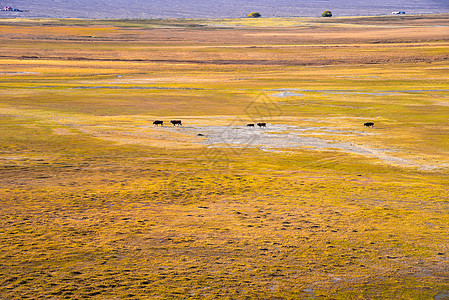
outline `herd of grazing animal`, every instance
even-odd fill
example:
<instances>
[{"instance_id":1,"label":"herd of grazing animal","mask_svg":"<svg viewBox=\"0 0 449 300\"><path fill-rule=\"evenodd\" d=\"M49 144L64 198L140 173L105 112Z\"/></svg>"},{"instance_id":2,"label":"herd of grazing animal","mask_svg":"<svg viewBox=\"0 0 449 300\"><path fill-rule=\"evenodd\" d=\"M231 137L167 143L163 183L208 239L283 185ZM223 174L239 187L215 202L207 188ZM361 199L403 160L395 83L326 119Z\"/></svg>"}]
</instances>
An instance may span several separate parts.
<instances>
[{"instance_id":1,"label":"herd of grazing animal","mask_svg":"<svg viewBox=\"0 0 449 300\"><path fill-rule=\"evenodd\" d=\"M170 123L174 126L182 126L182 124L181 120L171 120ZM152 123L156 126L160 126L159 125L163 126L163 121L161 120L156 120ZM369 128L370 127L374 128L374 123L372 122L365 122L364 125L365 126ZM266 123L255 123L261 128L266 128ZM255 127L255 124L251 123L246 125L248 127Z\"/></svg>"}]
</instances>

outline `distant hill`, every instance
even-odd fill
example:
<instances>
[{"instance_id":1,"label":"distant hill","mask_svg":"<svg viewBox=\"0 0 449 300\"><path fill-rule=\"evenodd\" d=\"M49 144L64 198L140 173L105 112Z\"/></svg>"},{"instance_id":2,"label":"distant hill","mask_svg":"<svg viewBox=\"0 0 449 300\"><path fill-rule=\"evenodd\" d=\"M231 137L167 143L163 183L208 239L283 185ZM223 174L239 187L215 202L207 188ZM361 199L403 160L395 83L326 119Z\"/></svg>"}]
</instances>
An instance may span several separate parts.
<instances>
[{"instance_id":1,"label":"distant hill","mask_svg":"<svg viewBox=\"0 0 449 300\"><path fill-rule=\"evenodd\" d=\"M389 14L394 11L404 11L408 14L427 13L449 13L449 0L379 0L375 1L369 0L281 0L155 0L148 1L140 0L100 0L96 1L80 0L0 0L0 7L9 6L23 10L26 12L1 12L0 18L19 16L24 17L97 18L209 18L244 17L254 11L260 12L263 17L283 17L302 16L319 17L324 10L331 10L334 16L383 15Z\"/></svg>"}]
</instances>

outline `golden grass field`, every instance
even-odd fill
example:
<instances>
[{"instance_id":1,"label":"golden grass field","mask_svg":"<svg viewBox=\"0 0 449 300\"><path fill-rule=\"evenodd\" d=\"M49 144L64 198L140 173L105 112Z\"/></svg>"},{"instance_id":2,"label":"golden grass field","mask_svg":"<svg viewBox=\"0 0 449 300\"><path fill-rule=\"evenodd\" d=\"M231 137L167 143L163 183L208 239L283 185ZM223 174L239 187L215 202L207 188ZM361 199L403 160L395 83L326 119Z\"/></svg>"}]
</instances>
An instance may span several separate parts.
<instances>
[{"instance_id":1,"label":"golden grass field","mask_svg":"<svg viewBox=\"0 0 449 300\"><path fill-rule=\"evenodd\" d=\"M155 20L0 19L0 299L218 299L449 299L449 14L395 17ZM245 127L252 122L267 122L267 129ZM170 119L182 119L183 127L168 125ZM164 127L153 126L153 120L164 120ZM372 129L362 125L368 121L376 123Z\"/></svg>"}]
</instances>

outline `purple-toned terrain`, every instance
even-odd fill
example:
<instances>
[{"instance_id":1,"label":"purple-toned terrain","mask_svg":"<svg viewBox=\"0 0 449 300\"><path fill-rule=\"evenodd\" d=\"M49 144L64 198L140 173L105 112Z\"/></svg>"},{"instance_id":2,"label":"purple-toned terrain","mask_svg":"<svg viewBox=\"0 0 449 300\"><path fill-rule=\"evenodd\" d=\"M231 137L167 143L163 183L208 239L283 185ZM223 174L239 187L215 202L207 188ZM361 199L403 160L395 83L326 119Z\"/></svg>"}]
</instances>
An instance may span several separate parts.
<instances>
[{"instance_id":1,"label":"purple-toned terrain","mask_svg":"<svg viewBox=\"0 0 449 300\"><path fill-rule=\"evenodd\" d=\"M4 11L0 12L0 18L21 17L81 18L210 18L243 17L252 12L257 11L265 17L320 16L324 10L331 10L334 16L386 15L394 11L403 11L407 14L436 13L449 13L449 0L379 0L375 1L369 0L270 0L263 1L249 0L144 0L98 0L94 1L80 0L0 0L0 7L11 7L23 10L23 12L12 12Z\"/></svg>"}]
</instances>

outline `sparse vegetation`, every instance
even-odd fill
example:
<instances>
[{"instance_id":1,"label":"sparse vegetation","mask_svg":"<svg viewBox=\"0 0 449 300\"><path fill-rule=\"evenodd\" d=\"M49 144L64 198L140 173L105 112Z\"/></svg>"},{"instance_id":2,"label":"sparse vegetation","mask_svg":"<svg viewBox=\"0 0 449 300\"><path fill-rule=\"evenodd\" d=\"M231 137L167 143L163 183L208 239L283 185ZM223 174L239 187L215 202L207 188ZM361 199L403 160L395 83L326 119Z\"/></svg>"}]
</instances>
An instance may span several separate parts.
<instances>
[{"instance_id":1,"label":"sparse vegetation","mask_svg":"<svg viewBox=\"0 0 449 300\"><path fill-rule=\"evenodd\" d=\"M0 263L0 299L70 298L75 299L149 298L350 299L430 299L447 290L448 231L449 141L447 79L449 40L444 30L449 24L442 16L425 16L421 19L369 18L336 19L330 25L323 19L265 19L261 22L247 18L228 20L0 20ZM245 148L207 148L195 130L203 126L224 128L265 121L268 129L248 128L280 136L268 130L274 123L304 129L295 139L325 139L331 141L325 151L302 147L274 149ZM259 110L256 121L249 117L248 107L263 94L281 110L276 114ZM340 150L352 146L385 151L390 160ZM181 119L184 127L154 126L153 120ZM374 128L365 128L366 121L374 121ZM395 26L386 26L383 20L393 21Z\"/></svg>"},{"instance_id":2,"label":"sparse vegetation","mask_svg":"<svg viewBox=\"0 0 449 300\"><path fill-rule=\"evenodd\" d=\"M252 18L260 18L261 16L261 14L257 12L253 12L247 15L249 16L247 17Z\"/></svg>"},{"instance_id":3,"label":"sparse vegetation","mask_svg":"<svg viewBox=\"0 0 449 300\"><path fill-rule=\"evenodd\" d=\"M332 12L327 10L322 13L322 17L332 17Z\"/></svg>"}]
</instances>

